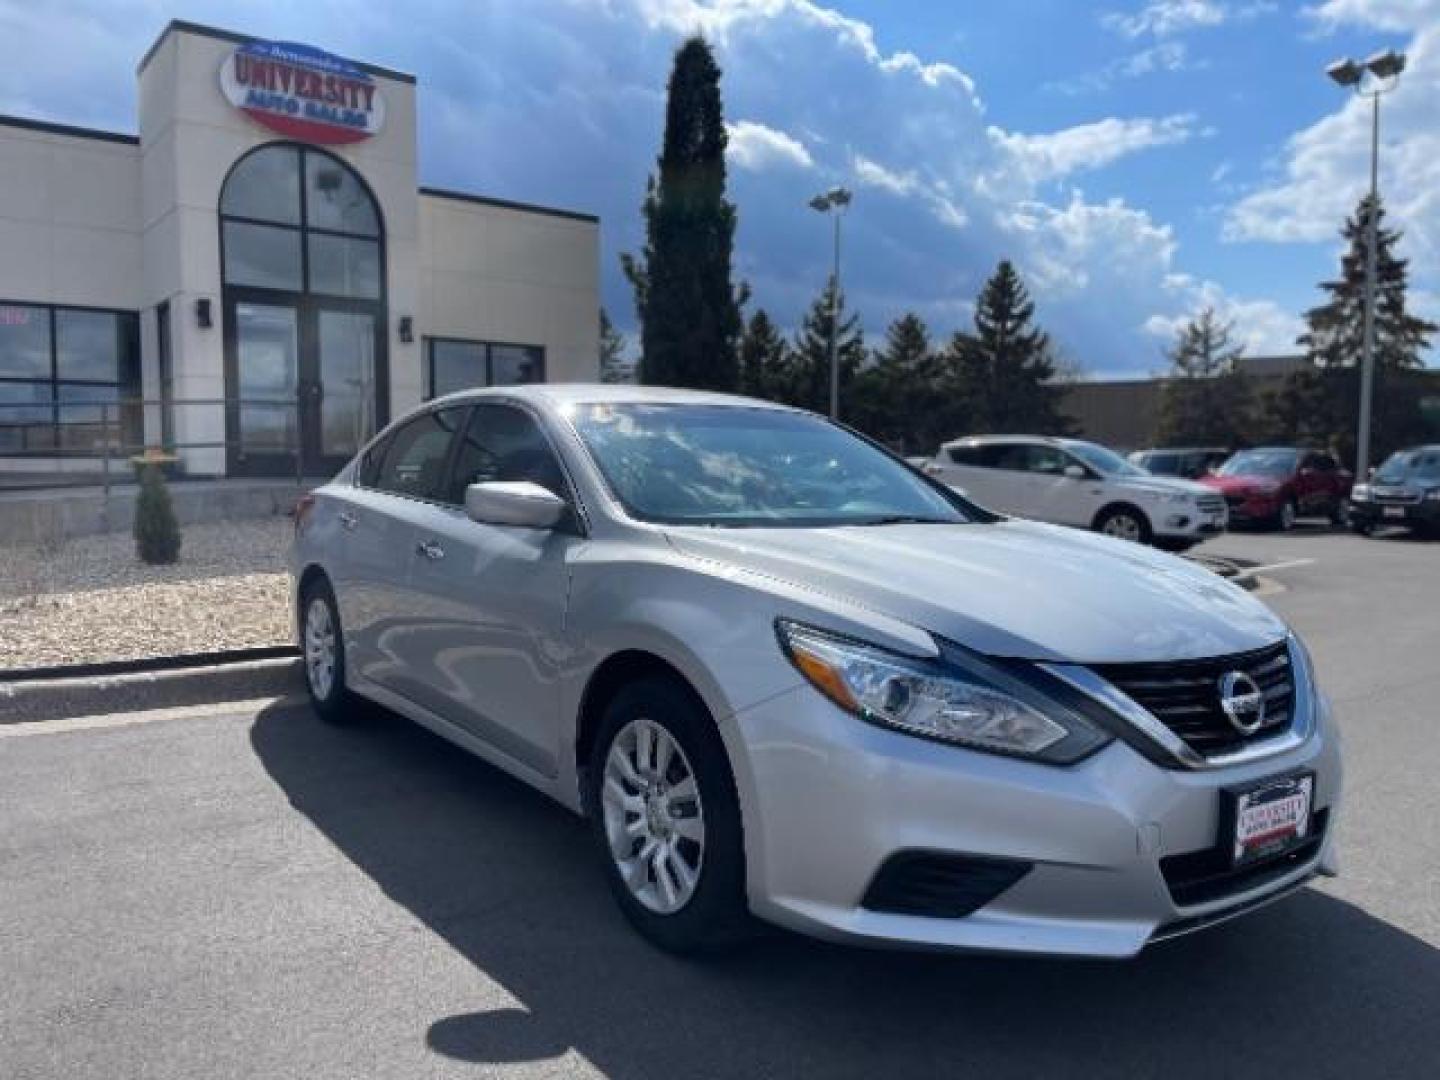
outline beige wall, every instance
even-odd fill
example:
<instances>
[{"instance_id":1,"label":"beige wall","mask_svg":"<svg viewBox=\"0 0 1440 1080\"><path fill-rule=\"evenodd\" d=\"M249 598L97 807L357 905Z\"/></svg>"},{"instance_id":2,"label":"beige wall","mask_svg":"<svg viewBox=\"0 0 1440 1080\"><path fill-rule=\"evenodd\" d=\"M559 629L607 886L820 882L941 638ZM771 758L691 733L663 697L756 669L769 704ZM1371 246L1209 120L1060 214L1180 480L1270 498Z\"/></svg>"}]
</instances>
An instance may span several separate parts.
<instances>
[{"instance_id":1,"label":"beige wall","mask_svg":"<svg viewBox=\"0 0 1440 1080\"><path fill-rule=\"evenodd\" d=\"M136 310L142 303L139 146L129 144L0 125L0 299Z\"/></svg>"},{"instance_id":2,"label":"beige wall","mask_svg":"<svg viewBox=\"0 0 1440 1080\"><path fill-rule=\"evenodd\" d=\"M422 307L419 329L423 335L544 346L548 382L598 380L598 224L593 220L422 193L420 200Z\"/></svg>"}]
</instances>

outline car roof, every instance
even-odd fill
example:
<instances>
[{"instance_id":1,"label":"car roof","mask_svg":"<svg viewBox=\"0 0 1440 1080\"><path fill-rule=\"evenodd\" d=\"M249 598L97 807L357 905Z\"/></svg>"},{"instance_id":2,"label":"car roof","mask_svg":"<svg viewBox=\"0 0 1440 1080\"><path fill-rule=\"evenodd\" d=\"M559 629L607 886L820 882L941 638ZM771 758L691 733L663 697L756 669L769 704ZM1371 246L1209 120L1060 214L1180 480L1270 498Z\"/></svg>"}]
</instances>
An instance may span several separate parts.
<instances>
[{"instance_id":1,"label":"car roof","mask_svg":"<svg viewBox=\"0 0 1440 1080\"><path fill-rule=\"evenodd\" d=\"M667 387L630 384L535 383L496 387L473 388L456 392L435 400L432 404L455 403L491 398L516 399L557 407L574 404L687 404L770 409L780 411L799 411L787 406L733 394Z\"/></svg>"}]
</instances>

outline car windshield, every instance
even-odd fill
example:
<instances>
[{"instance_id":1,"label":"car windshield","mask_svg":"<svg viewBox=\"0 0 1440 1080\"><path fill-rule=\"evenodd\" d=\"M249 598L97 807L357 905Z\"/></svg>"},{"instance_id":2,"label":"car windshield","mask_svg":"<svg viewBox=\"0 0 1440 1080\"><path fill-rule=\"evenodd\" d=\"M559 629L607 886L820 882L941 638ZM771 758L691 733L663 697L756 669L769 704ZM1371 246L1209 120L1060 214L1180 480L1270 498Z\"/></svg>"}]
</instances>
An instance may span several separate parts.
<instances>
[{"instance_id":1,"label":"car windshield","mask_svg":"<svg viewBox=\"0 0 1440 1080\"><path fill-rule=\"evenodd\" d=\"M1375 480L1384 483L1399 483L1409 480L1440 480L1440 449L1432 450L1427 449L1418 451L1399 451L1388 457L1375 474Z\"/></svg>"},{"instance_id":2,"label":"car windshield","mask_svg":"<svg viewBox=\"0 0 1440 1080\"><path fill-rule=\"evenodd\" d=\"M874 525L909 522L959 523L980 519L978 512L878 449L828 421L808 414L742 406L631 403L579 405L571 420L614 493L633 517L657 523L728 526L787 526Z\"/></svg>"},{"instance_id":3,"label":"car windshield","mask_svg":"<svg viewBox=\"0 0 1440 1080\"><path fill-rule=\"evenodd\" d=\"M1085 442L1066 442L1065 449L1100 474L1108 476L1143 476L1147 474L1146 470L1131 463L1110 449L1096 444Z\"/></svg>"},{"instance_id":4,"label":"car windshield","mask_svg":"<svg viewBox=\"0 0 1440 1080\"><path fill-rule=\"evenodd\" d=\"M1286 476L1294 471L1298 456L1297 451L1284 449L1270 449L1245 451L1232 455L1217 471L1220 476Z\"/></svg>"}]
</instances>

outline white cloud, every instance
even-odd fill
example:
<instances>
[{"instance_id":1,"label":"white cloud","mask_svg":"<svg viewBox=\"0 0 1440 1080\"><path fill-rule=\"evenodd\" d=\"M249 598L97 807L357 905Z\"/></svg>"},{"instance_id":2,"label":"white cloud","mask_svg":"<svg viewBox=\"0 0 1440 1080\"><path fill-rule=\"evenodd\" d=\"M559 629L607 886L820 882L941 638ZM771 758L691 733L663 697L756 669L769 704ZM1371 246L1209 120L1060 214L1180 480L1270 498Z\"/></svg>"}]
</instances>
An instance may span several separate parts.
<instances>
[{"instance_id":1,"label":"white cloud","mask_svg":"<svg viewBox=\"0 0 1440 1080\"><path fill-rule=\"evenodd\" d=\"M1305 329L1303 319L1296 313L1285 310L1272 301L1263 299L1242 299L1231 296L1218 284L1212 281L1198 281L1185 274L1174 274L1165 284L1183 306L1173 313L1152 315L1144 322L1144 328L1162 348L1172 343L1180 329L1205 308L1212 308L1222 321L1232 324L1232 344L1243 347L1249 355L1292 354L1299 351L1295 338Z\"/></svg>"},{"instance_id":2,"label":"white cloud","mask_svg":"<svg viewBox=\"0 0 1440 1080\"><path fill-rule=\"evenodd\" d=\"M1334 112L1291 136L1284 147L1280 178L1237 201L1225 216L1224 235L1227 240L1284 243L1334 241L1345 217L1352 212L1369 184L1371 117L1369 101L1348 94ZM1408 44L1409 66L1392 93L1382 98L1380 188L1388 213L1388 223L1405 232L1401 253L1412 258L1412 269L1425 276L1440 273L1440 129L1435 122L1435 102L1440 94L1440 25L1432 19ZM1373 7L1381 29L1400 18L1394 5L1383 9L1354 0L1336 0L1322 9L1325 18L1356 18ZM1440 4L1431 3L1428 8L1440 12Z\"/></svg>"},{"instance_id":3,"label":"white cloud","mask_svg":"<svg viewBox=\"0 0 1440 1080\"><path fill-rule=\"evenodd\" d=\"M851 163L856 179L862 184L884 190L896 195L910 195L919 187L919 180L914 170L901 173L892 171L877 162L857 154Z\"/></svg>"},{"instance_id":4,"label":"white cloud","mask_svg":"<svg viewBox=\"0 0 1440 1080\"><path fill-rule=\"evenodd\" d=\"M1393 32L1419 29L1440 16L1440 3L1435 0L1326 0L1305 10L1305 14L1316 21L1327 30L1346 25L1368 26Z\"/></svg>"},{"instance_id":5,"label":"white cloud","mask_svg":"<svg viewBox=\"0 0 1440 1080\"><path fill-rule=\"evenodd\" d=\"M814 163L810 153L802 142L787 133L757 122L743 120L726 125L728 138L727 157L738 168L759 171L778 166L805 169L813 168Z\"/></svg>"},{"instance_id":6,"label":"white cloud","mask_svg":"<svg viewBox=\"0 0 1440 1080\"><path fill-rule=\"evenodd\" d=\"M1044 181L1107 165L1124 156L1146 149L1186 142L1194 133L1194 114L1177 114L1159 119L1144 118L1130 119L1108 118L1046 134L1015 134L993 127L988 132L994 144L1008 154L1022 172L1033 181Z\"/></svg>"},{"instance_id":7,"label":"white cloud","mask_svg":"<svg viewBox=\"0 0 1440 1080\"><path fill-rule=\"evenodd\" d=\"M1166 37L1197 29L1214 27L1231 22L1243 21L1276 11L1277 4L1263 0L1241 4L1223 3L1218 0L1154 0L1133 13L1109 12L1102 15L1101 22L1105 27L1130 38L1145 36Z\"/></svg>"}]
</instances>

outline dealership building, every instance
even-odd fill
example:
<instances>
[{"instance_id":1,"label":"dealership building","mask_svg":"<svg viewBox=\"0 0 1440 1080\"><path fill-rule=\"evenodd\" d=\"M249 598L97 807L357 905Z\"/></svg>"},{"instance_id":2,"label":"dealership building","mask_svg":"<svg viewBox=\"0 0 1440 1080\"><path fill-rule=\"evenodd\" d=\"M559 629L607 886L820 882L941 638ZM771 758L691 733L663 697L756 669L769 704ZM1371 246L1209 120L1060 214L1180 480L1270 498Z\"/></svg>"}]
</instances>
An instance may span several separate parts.
<instances>
[{"instance_id":1,"label":"dealership building","mask_svg":"<svg viewBox=\"0 0 1440 1080\"><path fill-rule=\"evenodd\" d=\"M341 464L379 426L430 396L476 385L595 379L597 374L598 220L592 215L422 186L417 170L416 78L293 43L269 42L178 21L170 23L138 65L138 136L0 116L0 471L93 470L97 457L125 457L144 450L175 458L174 471L189 476L325 475Z\"/></svg>"}]
</instances>

